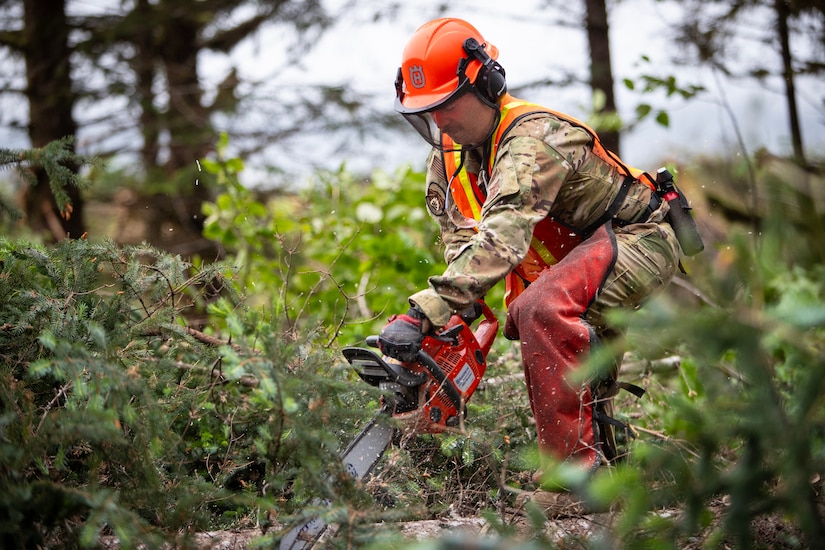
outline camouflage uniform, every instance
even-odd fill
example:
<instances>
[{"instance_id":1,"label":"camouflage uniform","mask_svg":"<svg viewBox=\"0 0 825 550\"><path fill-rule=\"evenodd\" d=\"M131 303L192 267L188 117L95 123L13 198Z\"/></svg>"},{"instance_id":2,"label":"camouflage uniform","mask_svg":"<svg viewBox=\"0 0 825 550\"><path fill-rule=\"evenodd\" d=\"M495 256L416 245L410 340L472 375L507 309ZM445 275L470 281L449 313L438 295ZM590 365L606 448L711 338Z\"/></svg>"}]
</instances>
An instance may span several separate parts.
<instances>
[{"instance_id":1,"label":"camouflage uniform","mask_svg":"<svg viewBox=\"0 0 825 550\"><path fill-rule=\"evenodd\" d=\"M598 221L610 207L624 177L614 167L592 153L590 133L553 115L542 113L523 118L504 136L488 178L484 171L480 151L467 152L464 161L468 172L479 174L478 182L486 196L478 223L463 217L448 194L448 179L440 153L434 152L428 160L427 203L430 214L439 223L448 266L442 275L429 278L429 287L409 297L437 327L446 323L449 317L483 296L521 262L529 248L534 227L548 215L571 228L583 229ZM593 415L579 416L567 434L556 435L559 411L551 411L555 398L545 393L567 392L581 408L591 400L588 388L568 385L566 376L589 350L597 334L609 331L603 313L612 308L637 308L649 297L667 285L677 270L680 248L670 225L664 222L668 204L655 200L648 185L633 184L612 222L602 226L572 252L544 272L509 308L505 336L522 340L522 356L542 451L561 459L574 456L589 468L599 465L600 457L589 424ZM564 314L556 313L558 305L583 288L585 292L572 304L566 303ZM535 334L550 332L556 337L540 343Z\"/></svg>"}]
</instances>

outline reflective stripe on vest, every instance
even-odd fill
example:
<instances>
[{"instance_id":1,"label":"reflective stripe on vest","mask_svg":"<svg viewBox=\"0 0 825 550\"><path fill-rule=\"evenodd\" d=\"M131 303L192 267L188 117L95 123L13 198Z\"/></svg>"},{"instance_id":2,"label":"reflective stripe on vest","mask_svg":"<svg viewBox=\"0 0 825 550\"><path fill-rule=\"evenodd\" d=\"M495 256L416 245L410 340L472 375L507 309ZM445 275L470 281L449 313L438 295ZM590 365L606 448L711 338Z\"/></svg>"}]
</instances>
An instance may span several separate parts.
<instances>
[{"instance_id":1,"label":"reflective stripe on vest","mask_svg":"<svg viewBox=\"0 0 825 550\"><path fill-rule=\"evenodd\" d=\"M526 287L529 283L535 281L543 270L556 263L585 238L581 231L569 228L549 216L536 225L533 232L530 247L524 259L506 278L505 302L508 306ZM547 113L583 129L591 136L593 153L617 169L624 176L640 180L652 188L656 188L653 180L644 171L625 166L617 156L603 147L595 132L583 123L569 116L532 103L516 99L506 93L502 100L500 121L491 138L491 149L488 161L488 172L492 171L498 148L505 135L516 122L527 115L538 113ZM461 146L453 143L447 134L442 134L443 161L448 182L448 190L456 206L463 216L476 221L480 220L484 197L478 185L476 174L469 173L461 162ZM624 194L620 193L619 200L623 200Z\"/></svg>"}]
</instances>

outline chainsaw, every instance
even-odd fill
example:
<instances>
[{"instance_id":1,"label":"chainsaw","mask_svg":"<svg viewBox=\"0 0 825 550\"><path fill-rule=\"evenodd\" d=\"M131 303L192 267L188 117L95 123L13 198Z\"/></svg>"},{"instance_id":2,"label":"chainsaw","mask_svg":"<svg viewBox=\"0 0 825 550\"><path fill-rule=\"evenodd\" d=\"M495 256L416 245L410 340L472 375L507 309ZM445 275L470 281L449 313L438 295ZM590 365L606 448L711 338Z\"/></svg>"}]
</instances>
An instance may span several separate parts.
<instances>
[{"instance_id":1,"label":"chainsaw","mask_svg":"<svg viewBox=\"0 0 825 550\"><path fill-rule=\"evenodd\" d=\"M396 425L404 425L418 433L440 434L450 428L460 428L466 415L466 404L478 385L486 370L486 359L500 325L493 311L480 299L464 313L453 315L447 325L436 333L425 335L415 361L403 362L362 347L347 347L342 350L343 355L362 380L382 390L381 408L376 416L346 448L340 456L348 474L357 482L365 478L379 461L397 433ZM314 516L290 530L280 541L280 550L310 549L326 533L334 533L335 529L318 516ZM366 339L367 346L378 348L378 336L371 336ZM328 501L316 499L314 505L329 505ZM474 332L469 326L482 317ZM387 417L395 418L399 422L387 422Z\"/></svg>"}]
</instances>

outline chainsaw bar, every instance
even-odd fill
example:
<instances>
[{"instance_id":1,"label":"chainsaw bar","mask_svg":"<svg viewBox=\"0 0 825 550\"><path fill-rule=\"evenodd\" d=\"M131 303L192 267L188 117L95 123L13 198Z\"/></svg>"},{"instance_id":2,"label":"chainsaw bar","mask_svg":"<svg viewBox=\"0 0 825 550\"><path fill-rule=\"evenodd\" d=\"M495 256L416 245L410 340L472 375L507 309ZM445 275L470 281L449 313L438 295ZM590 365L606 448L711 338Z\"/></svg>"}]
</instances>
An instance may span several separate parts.
<instances>
[{"instance_id":1,"label":"chainsaw bar","mask_svg":"<svg viewBox=\"0 0 825 550\"><path fill-rule=\"evenodd\" d=\"M350 444L341 456L347 473L357 482L365 478L380 459L397 431L385 421L418 410L416 430L422 433L441 433L450 427L458 425L466 412L465 403L484 375L486 360L498 328L498 321L493 312L484 302L480 301L462 315L453 315L447 325L436 334L425 335L414 361L405 363L363 348L347 347L342 350L343 355L364 381L382 390L382 410ZM316 514L288 532L280 541L280 550L311 549L327 532L332 536L336 529L322 519L322 514ZM369 336L365 342L371 347L379 348L379 336ZM331 505L329 500L314 499L313 505L317 508ZM483 316L475 332L468 325Z\"/></svg>"},{"instance_id":2,"label":"chainsaw bar","mask_svg":"<svg viewBox=\"0 0 825 550\"><path fill-rule=\"evenodd\" d=\"M347 472L355 481L360 481L367 476L378 462L391 442L395 432L395 427L378 421L386 413L381 413L378 417L374 418L350 444L343 453L341 457ZM334 528L318 516L313 516L303 523L298 525L291 530L281 539L279 550L294 550L311 549L326 531ZM316 506L331 504L328 500L317 499L312 503Z\"/></svg>"}]
</instances>

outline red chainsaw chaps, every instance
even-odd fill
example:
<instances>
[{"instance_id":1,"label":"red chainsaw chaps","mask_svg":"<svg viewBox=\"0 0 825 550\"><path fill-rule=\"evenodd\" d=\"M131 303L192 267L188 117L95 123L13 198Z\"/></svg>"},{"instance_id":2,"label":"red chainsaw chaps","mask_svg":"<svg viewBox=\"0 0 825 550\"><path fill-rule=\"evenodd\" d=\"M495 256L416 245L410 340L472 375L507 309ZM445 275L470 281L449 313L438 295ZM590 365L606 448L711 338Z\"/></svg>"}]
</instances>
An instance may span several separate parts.
<instances>
[{"instance_id":1,"label":"red chainsaw chaps","mask_svg":"<svg viewBox=\"0 0 825 550\"><path fill-rule=\"evenodd\" d=\"M592 397L588 383L572 382L569 375L575 371L589 353L593 335L592 328L582 317L594 300L616 262L617 248L612 226L608 223L575 248L558 263L545 270L509 307L504 333L509 339L520 339L522 358L529 398L536 423L539 450L542 454L557 460L572 460L591 471L599 466L602 459L594 433Z\"/></svg>"}]
</instances>

